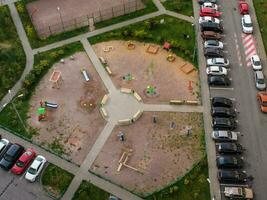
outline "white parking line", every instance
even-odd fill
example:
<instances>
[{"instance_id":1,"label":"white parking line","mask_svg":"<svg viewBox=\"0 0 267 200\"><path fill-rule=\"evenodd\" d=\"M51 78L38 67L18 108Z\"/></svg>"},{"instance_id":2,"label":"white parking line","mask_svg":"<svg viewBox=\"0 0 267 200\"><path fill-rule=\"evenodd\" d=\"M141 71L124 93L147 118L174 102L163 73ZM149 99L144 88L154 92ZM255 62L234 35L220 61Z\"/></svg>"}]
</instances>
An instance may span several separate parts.
<instances>
[{"instance_id":1,"label":"white parking line","mask_svg":"<svg viewBox=\"0 0 267 200\"><path fill-rule=\"evenodd\" d=\"M218 87L210 87L210 90L234 90L234 88Z\"/></svg>"}]
</instances>

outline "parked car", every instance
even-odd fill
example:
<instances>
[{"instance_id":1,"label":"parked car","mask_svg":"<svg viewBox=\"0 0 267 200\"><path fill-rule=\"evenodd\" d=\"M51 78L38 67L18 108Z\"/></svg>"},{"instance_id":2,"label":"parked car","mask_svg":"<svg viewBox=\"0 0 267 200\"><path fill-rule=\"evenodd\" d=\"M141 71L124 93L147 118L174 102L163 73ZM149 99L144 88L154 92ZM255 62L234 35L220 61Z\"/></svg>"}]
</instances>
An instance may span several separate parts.
<instances>
[{"instance_id":1,"label":"parked car","mask_svg":"<svg viewBox=\"0 0 267 200\"><path fill-rule=\"evenodd\" d=\"M220 183L243 183L247 181L247 173L245 171L239 170L233 170L221 169L223 170L219 170L217 174L218 179Z\"/></svg>"},{"instance_id":2,"label":"parked car","mask_svg":"<svg viewBox=\"0 0 267 200\"><path fill-rule=\"evenodd\" d=\"M253 70L262 70L262 67L260 59L258 55L253 55L250 60L251 60L251 65L252 63Z\"/></svg>"},{"instance_id":3,"label":"parked car","mask_svg":"<svg viewBox=\"0 0 267 200\"><path fill-rule=\"evenodd\" d=\"M208 82L209 86L229 86L231 83L230 79L226 76L213 75L209 75L208 78Z\"/></svg>"},{"instance_id":4,"label":"parked car","mask_svg":"<svg viewBox=\"0 0 267 200\"><path fill-rule=\"evenodd\" d=\"M243 152L243 148L241 144L237 143L231 143L226 142L222 143L216 143L216 151L221 154L241 154Z\"/></svg>"},{"instance_id":5,"label":"parked car","mask_svg":"<svg viewBox=\"0 0 267 200\"><path fill-rule=\"evenodd\" d=\"M218 11L215 11L217 10L210 8L208 8L204 7L206 8L201 8L199 15L199 16L203 17L201 16L209 16L218 18L220 17L222 13Z\"/></svg>"},{"instance_id":6,"label":"parked car","mask_svg":"<svg viewBox=\"0 0 267 200\"><path fill-rule=\"evenodd\" d=\"M265 90L266 88L266 86L263 72L261 71L255 71L254 74L255 81L256 87L258 90Z\"/></svg>"},{"instance_id":7,"label":"parked car","mask_svg":"<svg viewBox=\"0 0 267 200\"><path fill-rule=\"evenodd\" d=\"M228 73L227 69L223 67L219 66L210 66L206 68L206 71L207 75L221 75L226 76Z\"/></svg>"},{"instance_id":8,"label":"parked car","mask_svg":"<svg viewBox=\"0 0 267 200\"><path fill-rule=\"evenodd\" d=\"M217 11L218 9L218 8L217 4L209 2L204 2L201 6L201 8L209 8L213 9Z\"/></svg>"},{"instance_id":9,"label":"parked car","mask_svg":"<svg viewBox=\"0 0 267 200\"><path fill-rule=\"evenodd\" d=\"M212 138L217 142L236 142L238 139L238 132L229 131L225 130L214 130L212 133Z\"/></svg>"},{"instance_id":10,"label":"parked car","mask_svg":"<svg viewBox=\"0 0 267 200\"><path fill-rule=\"evenodd\" d=\"M28 149L22 154L13 167L12 166L11 172L18 175L22 174L27 168L32 161L35 157L36 155L36 151L35 153L34 149L30 148Z\"/></svg>"},{"instance_id":11,"label":"parked car","mask_svg":"<svg viewBox=\"0 0 267 200\"><path fill-rule=\"evenodd\" d=\"M201 33L201 37L205 40L212 39L220 40L222 38L221 34L217 33L213 31L204 31Z\"/></svg>"},{"instance_id":12,"label":"parked car","mask_svg":"<svg viewBox=\"0 0 267 200\"><path fill-rule=\"evenodd\" d=\"M216 3L218 1L216 0L198 0L198 3L201 5L206 2Z\"/></svg>"},{"instance_id":13,"label":"parked car","mask_svg":"<svg viewBox=\"0 0 267 200\"><path fill-rule=\"evenodd\" d=\"M227 186L225 187L224 188L224 196L229 199L236 200L240 199L243 200L252 200L253 198L253 191L252 189L245 186L230 186L232 187Z\"/></svg>"},{"instance_id":14,"label":"parked car","mask_svg":"<svg viewBox=\"0 0 267 200\"><path fill-rule=\"evenodd\" d=\"M40 155L38 155L34 160L33 162L28 169L25 176L25 179L31 182L34 182L42 170L46 162L46 161L45 157L44 157Z\"/></svg>"},{"instance_id":15,"label":"parked car","mask_svg":"<svg viewBox=\"0 0 267 200\"><path fill-rule=\"evenodd\" d=\"M257 99L259 103L261 111L264 113L267 113L267 92L259 92L257 95Z\"/></svg>"},{"instance_id":16,"label":"parked car","mask_svg":"<svg viewBox=\"0 0 267 200\"><path fill-rule=\"evenodd\" d=\"M219 33L223 33L223 28L221 24L219 24L211 22L204 22L200 24L200 27L202 32L205 31L213 31Z\"/></svg>"},{"instance_id":17,"label":"parked car","mask_svg":"<svg viewBox=\"0 0 267 200\"><path fill-rule=\"evenodd\" d=\"M221 169L222 168L242 168L244 164L243 157L238 156L234 155L221 155L216 158L216 161L217 167Z\"/></svg>"},{"instance_id":18,"label":"parked car","mask_svg":"<svg viewBox=\"0 0 267 200\"><path fill-rule=\"evenodd\" d=\"M236 117L236 112L233 108L219 107L212 107L211 112L212 117L225 117L229 118L228 117L232 118Z\"/></svg>"},{"instance_id":19,"label":"parked car","mask_svg":"<svg viewBox=\"0 0 267 200\"><path fill-rule=\"evenodd\" d=\"M231 118L224 118L218 117L214 117L212 121L212 126L214 130L233 130L237 128L237 124L235 120Z\"/></svg>"},{"instance_id":20,"label":"parked car","mask_svg":"<svg viewBox=\"0 0 267 200\"><path fill-rule=\"evenodd\" d=\"M229 66L229 61L230 60L223 58L216 57L214 58L207 59L207 65L210 66L219 66L228 68Z\"/></svg>"},{"instance_id":21,"label":"parked car","mask_svg":"<svg viewBox=\"0 0 267 200\"><path fill-rule=\"evenodd\" d=\"M206 40L204 43L204 48L210 48L223 49L224 45L223 47L223 43L217 40Z\"/></svg>"},{"instance_id":22,"label":"parked car","mask_svg":"<svg viewBox=\"0 0 267 200\"><path fill-rule=\"evenodd\" d=\"M12 145L13 144L9 142L1 151L0 154L0 160L1 160L7 151Z\"/></svg>"},{"instance_id":23,"label":"parked car","mask_svg":"<svg viewBox=\"0 0 267 200\"><path fill-rule=\"evenodd\" d=\"M206 48L204 52L204 56L208 58L217 57L223 57L223 53L222 50L218 49L210 48Z\"/></svg>"},{"instance_id":24,"label":"parked car","mask_svg":"<svg viewBox=\"0 0 267 200\"><path fill-rule=\"evenodd\" d=\"M248 4L244 1L239 1L239 10L241 15L248 14L249 12L249 8Z\"/></svg>"},{"instance_id":25,"label":"parked car","mask_svg":"<svg viewBox=\"0 0 267 200\"><path fill-rule=\"evenodd\" d=\"M4 150L7 146L9 143L10 142L6 139L1 139L0 142L0 155L3 150L4 152Z\"/></svg>"},{"instance_id":26,"label":"parked car","mask_svg":"<svg viewBox=\"0 0 267 200\"><path fill-rule=\"evenodd\" d=\"M251 18L249 14L246 14L242 16L241 19L242 31L247 34L251 34L253 31L253 27Z\"/></svg>"},{"instance_id":27,"label":"parked car","mask_svg":"<svg viewBox=\"0 0 267 200\"><path fill-rule=\"evenodd\" d=\"M230 108L233 107L233 103L232 100L224 97L213 97L211 102L213 107L226 107Z\"/></svg>"},{"instance_id":28,"label":"parked car","mask_svg":"<svg viewBox=\"0 0 267 200\"><path fill-rule=\"evenodd\" d=\"M8 150L6 152L0 162L0 167L1 167L6 170L8 170L14 165L17 160L22 154L24 152L24 148L21 145L17 144L12 144Z\"/></svg>"},{"instance_id":29,"label":"parked car","mask_svg":"<svg viewBox=\"0 0 267 200\"><path fill-rule=\"evenodd\" d=\"M220 24L220 20L217 18L212 17L208 16L203 16L205 17L199 17L199 24L203 23L204 22L210 22Z\"/></svg>"}]
</instances>

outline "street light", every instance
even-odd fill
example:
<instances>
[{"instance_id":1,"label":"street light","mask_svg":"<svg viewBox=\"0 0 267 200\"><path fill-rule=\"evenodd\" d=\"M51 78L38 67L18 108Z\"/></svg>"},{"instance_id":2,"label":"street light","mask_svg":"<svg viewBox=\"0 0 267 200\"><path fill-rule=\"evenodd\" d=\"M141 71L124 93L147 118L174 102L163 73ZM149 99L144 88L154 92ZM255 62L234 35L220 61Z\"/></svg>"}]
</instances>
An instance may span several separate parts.
<instances>
[{"instance_id":1,"label":"street light","mask_svg":"<svg viewBox=\"0 0 267 200\"><path fill-rule=\"evenodd\" d=\"M64 25L61 13L60 8L58 5L57 10L59 13L62 26L63 30L65 31Z\"/></svg>"}]
</instances>

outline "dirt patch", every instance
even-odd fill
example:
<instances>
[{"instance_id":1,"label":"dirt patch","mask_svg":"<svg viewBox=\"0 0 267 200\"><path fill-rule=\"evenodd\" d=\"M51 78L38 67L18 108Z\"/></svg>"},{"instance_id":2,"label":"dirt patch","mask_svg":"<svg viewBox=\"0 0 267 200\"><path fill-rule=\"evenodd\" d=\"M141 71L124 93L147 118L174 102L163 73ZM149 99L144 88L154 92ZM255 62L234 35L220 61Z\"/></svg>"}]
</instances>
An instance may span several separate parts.
<instances>
[{"instance_id":1,"label":"dirt patch","mask_svg":"<svg viewBox=\"0 0 267 200\"><path fill-rule=\"evenodd\" d=\"M117 184L139 193L149 193L161 188L182 176L193 166L193 164L200 160L203 154L201 143L202 123L202 114L196 113L152 112L145 112L139 120L130 126L116 126L91 168L92 171L108 179ZM137 172L132 169L123 166L118 173L119 160L125 151L132 151L126 163L127 164L141 171L142 173ZM123 132L125 136L125 141L123 142L118 139L118 133ZM154 115L157 123L153 123L153 117Z\"/></svg>"},{"instance_id":2,"label":"dirt patch","mask_svg":"<svg viewBox=\"0 0 267 200\"><path fill-rule=\"evenodd\" d=\"M101 79L85 53L81 52L74 54L74 61L67 57L65 60L65 64L59 63L55 64L42 79L37 87L33 96L30 101L30 107L28 123L33 127L38 129L39 135L34 137L33 139L51 148L60 153L66 152L73 161L80 164L88 153L106 123L101 116L98 109L101 99L107 91L102 82ZM47 117L45 121L39 122L37 111L40 106L40 100L58 104L58 109L47 109ZM49 80L54 70L60 71L62 74L62 82L59 88L52 88L52 84ZM87 83L82 76L81 69L87 70L90 79Z\"/></svg>"},{"instance_id":3,"label":"dirt patch","mask_svg":"<svg viewBox=\"0 0 267 200\"><path fill-rule=\"evenodd\" d=\"M194 100L198 100L199 89L198 72L194 70L194 71L186 75L180 68L186 63L182 58L175 56L175 61L171 62L167 61L168 52L160 48L157 54L153 54L146 52L149 44L134 42L135 46L133 50L127 50L127 42L123 41L110 41L108 42L99 43L93 46L98 56L104 57L113 73L112 79L116 87L119 88L124 87L131 88L138 92L146 103L167 103L171 99ZM147 87L149 86L153 87L155 94L151 95L147 95ZM108 46L112 46L113 50L104 53L103 49Z\"/></svg>"}]
</instances>

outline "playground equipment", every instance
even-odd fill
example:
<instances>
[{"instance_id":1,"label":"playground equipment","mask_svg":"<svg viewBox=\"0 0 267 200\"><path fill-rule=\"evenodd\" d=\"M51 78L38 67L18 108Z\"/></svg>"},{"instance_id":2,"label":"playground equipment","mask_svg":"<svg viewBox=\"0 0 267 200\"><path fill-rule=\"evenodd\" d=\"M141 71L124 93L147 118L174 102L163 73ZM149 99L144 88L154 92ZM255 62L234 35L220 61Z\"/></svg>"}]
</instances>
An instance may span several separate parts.
<instances>
[{"instance_id":1,"label":"playground equipment","mask_svg":"<svg viewBox=\"0 0 267 200\"><path fill-rule=\"evenodd\" d=\"M127 149L129 150L124 151L118 162L119 164L118 168L117 169L118 172L120 172L122 167L123 167L123 166L128 168L129 169L133 170L142 174L144 173L141 170L129 165L128 163L127 165L127 162L129 158L132 154L133 150L131 149Z\"/></svg>"},{"instance_id":2,"label":"playground equipment","mask_svg":"<svg viewBox=\"0 0 267 200\"><path fill-rule=\"evenodd\" d=\"M60 88L60 84L61 84L63 80L61 74L61 72L59 71L54 70L51 76L49 81L52 82L52 88L56 88L55 87L58 89Z\"/></svg>"},{"instance_id":3,"label":"playground equipment","mask_svg":"<svg viewBox=\"0 0 267 200\"><path fill-rule=\"evenodd\" d=\"M56 109L58 108L58 104L52 103L48 103L50 102L45 101L45 107L49 108Z\"/></svg>"},{"instance_id":4,"label":"playground equipment","mask_svg":"<svg viewBox=\"0 0 267 200\"><path fill-rule=\"evenodd\" d=\"M44 120L47 116L46 113L46 109L43 107L39 107L38 110L38 121Z\"/></svg>"},{"instance_id":5,"label":"playground equipment","mask_svg":"<svg viewBox=\"0 0 267 200\"><path fill-rule=\"evenodd\" d=\"M113 50L113 46L107 46L103 48L103 51L106 52L111 52L109 51Z\"/></svg>"},{"instance_id":6,"label":"playground equipment","mask_svg":"<svg viewBox=\"0 0 267 200\"><path fill-rule=\"evenodd\" d=\"M193 90L192 83L193 82L189 80L188 83L188 89L191 93Z\"/></svg>"},{"instance_id":7,"label":"playground equipment","mask_svg":"<svg viewBox=\"0 0 267 200\"><path fill-rule=\"evenodd\" d=\"M171 48L171 47L170 43L166 42L163 44L163 49L167 50L168 52Z\"/></svg>"},{"instance_id":8,"label":"playground equipment","mask_svg":"<svg viewBox=\"0 0 267 200\"><path fill-rule=\"evenodd\" d=\"M135 49L135 45L132 41L128 41L127 43L127 47L130 51L131 50Z\"/></svg>"},{"instance_id":9,"label":"playground equipment","mask_svg":"<svg viewBox=\"0 0 267 200\"><path fill-rule=\"evenodd\" d=\"M156 92L155 87L151 86L147 86L146 91L146 93L152 95L152 94L156 94Z\"/></svg>"},{"instance_id":10,"label":"playground equipment","mask_svg":"<svg viewBox=\"0 0 267 200\"><path fill-rule=\"evenodd\" d=\"M86 82L90 80L90 79L86 70L84 69L82 69L81 72L82 73L84 78L86 81Z\"/></svg>"},{"instance_id":11,"label":"playground equipment","mask_svg":"<svg viewBox=\"0 0 267 200\"><path fill-rule=\"evenodd\" d=\"M135 77L131 76L133 75L129 73L121 78L123 78L123 80L130 81L135 79Z\"/></svg>"},{"instance_id":12,"label":"playground equipment","mask_svg":"<svg viewBox=\"0 0 267 200\"><path fill-rule=\"evenodd\" d=\"M159 49L159 47L155 45L150 44L147 49L146 52L153 54L157 54L157 53Z\"/></svg>"},{"instance_id":13,"label":"playground equipment","mask_svg":"<svg viewBox=\"0 0 267 200\"><path fill-rule=\"evenodd\" d=\"M176 59L175 58L173 54L169 54L167 57L167 61L172 62Z\"/></svg>"}]
</instances>

